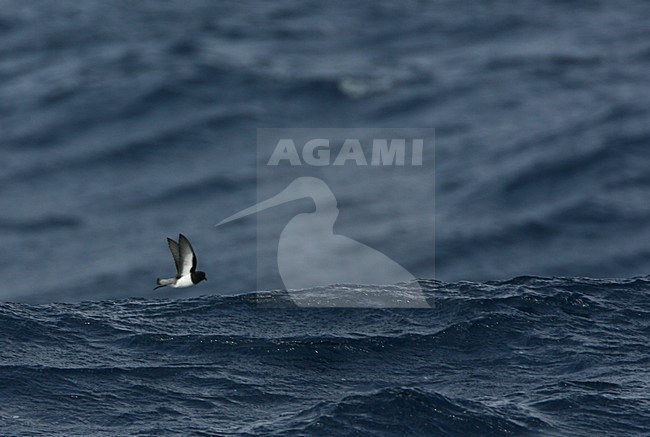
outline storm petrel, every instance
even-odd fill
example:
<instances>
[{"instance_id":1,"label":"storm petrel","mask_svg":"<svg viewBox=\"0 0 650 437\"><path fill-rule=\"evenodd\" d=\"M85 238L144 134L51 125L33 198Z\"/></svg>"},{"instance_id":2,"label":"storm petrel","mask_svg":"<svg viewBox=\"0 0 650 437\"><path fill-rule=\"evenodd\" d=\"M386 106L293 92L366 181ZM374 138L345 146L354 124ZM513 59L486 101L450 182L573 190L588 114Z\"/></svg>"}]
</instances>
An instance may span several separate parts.
<instances>
[{"instance_id":1,"label":"storm petrel","mask_svg":"<svg viewBox=\"0 0 650 437\"><path fill-rule=\"evenodd\" d=\"M154 290L168 285L174 288L184 288L192 286L204 280L207 280L205 273L201 271L196 271L197 259L193 249L188 239L184 235L180 234L177 242L170 238L167 238L168 245L174 259L177 272L176 278L162 279L158 278L156 282L158 286Z\"/></svg>"}]
</instances>

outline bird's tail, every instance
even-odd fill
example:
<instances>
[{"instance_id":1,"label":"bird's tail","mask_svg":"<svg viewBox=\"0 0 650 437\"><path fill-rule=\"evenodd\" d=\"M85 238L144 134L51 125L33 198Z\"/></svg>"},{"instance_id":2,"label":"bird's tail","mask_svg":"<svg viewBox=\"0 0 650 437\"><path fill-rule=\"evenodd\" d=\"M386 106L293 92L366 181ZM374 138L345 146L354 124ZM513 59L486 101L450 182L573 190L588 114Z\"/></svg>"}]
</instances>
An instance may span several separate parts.
<instances>
[{"instance_id":1,"label":"bird's tail","mask_svg":"<svg viewBox=\"0 0 650 437\"><path fill-rule=\"evenodd\" d=\"M166 279L157 278L156 282L157 286L153 289L155 290L162 287L169 285L174 283L174 278Z\"/></svg>"}]
</instances>

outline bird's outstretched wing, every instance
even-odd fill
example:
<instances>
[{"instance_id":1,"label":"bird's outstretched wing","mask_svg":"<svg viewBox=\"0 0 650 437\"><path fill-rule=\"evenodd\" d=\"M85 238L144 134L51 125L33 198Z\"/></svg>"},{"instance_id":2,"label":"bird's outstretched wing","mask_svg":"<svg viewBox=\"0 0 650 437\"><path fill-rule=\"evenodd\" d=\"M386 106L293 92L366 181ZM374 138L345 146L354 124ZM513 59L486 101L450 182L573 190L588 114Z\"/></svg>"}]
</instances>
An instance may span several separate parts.
<instances>
[{"instance_id":1,"label":"bird's outstretched wing","mask_svg":"<svg viewBox=\"0 0 650 437\"><path fill-rule=\"evenodd\" d=\"M197 264L196 256L190 243L188 239L183 235L179 233L179 238L180 258L182 262L182 268L179 274L182 276L195 272Z\"/></svg>"},{"instance_id":2,"label":"bird's outstretched wing","mask_svg":"<svg viewBox=\"0 0 650 437\"><path fill-rule=\"evenodd\" d=\"M170 238L167 238L168 245L174 259L175 264L177 272L177 278L182 277L183 263L179 246L179 244Z\"/></svg>"}]
</instances>

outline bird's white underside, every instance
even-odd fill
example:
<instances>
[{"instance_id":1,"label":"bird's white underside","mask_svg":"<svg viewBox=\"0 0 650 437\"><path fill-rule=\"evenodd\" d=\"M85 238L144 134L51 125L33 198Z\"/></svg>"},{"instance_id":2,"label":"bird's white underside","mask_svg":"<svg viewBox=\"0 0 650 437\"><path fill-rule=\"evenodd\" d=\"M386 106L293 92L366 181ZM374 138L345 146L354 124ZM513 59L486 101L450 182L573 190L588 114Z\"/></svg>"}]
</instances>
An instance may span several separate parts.
<instances>
[{"instance_id":1,"label":"bird's white underside","mask_svg":"<svg viewBox=\"0 0 650 437\"><path fill-rule=\"evenodd\" d=\"M188 275L183 276L177 280L175 284L169 285L173 288L184 288L189 287L195 285L192 281L191 278L191 274L186 274Z\"/></svg>"}]
</instances>

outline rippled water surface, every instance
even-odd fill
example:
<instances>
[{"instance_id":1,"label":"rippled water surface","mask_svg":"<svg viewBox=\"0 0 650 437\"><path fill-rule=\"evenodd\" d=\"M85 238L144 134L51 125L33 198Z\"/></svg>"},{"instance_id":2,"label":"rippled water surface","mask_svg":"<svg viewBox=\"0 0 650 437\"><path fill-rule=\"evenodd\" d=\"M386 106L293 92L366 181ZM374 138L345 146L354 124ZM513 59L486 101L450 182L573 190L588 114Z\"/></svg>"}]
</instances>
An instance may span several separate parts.
<instances>
[{"instance_id":1,"label":"rippled water surface","mask_svg":"<svg viewBox=\"0 0 650 437\"><path fill-rule=\"evenodd\" d=\"M647 374L649 318L648 278L609 280L521 277L502 282L449 284L422 280L431 309L308 309L295 307L286 295L266 292L227 297L207 297L179 300L129 300L46 305L0 304L0 396L0 427L6 435L29 431L47 435L187 433L214 434L322 434L520 435L525 434L578 435L600 434L641 435L650 427ZM350 286L330 293L355 293ZM320 293L324 290L305 290L303 294Z\"/></svg>"}]
</instances>

